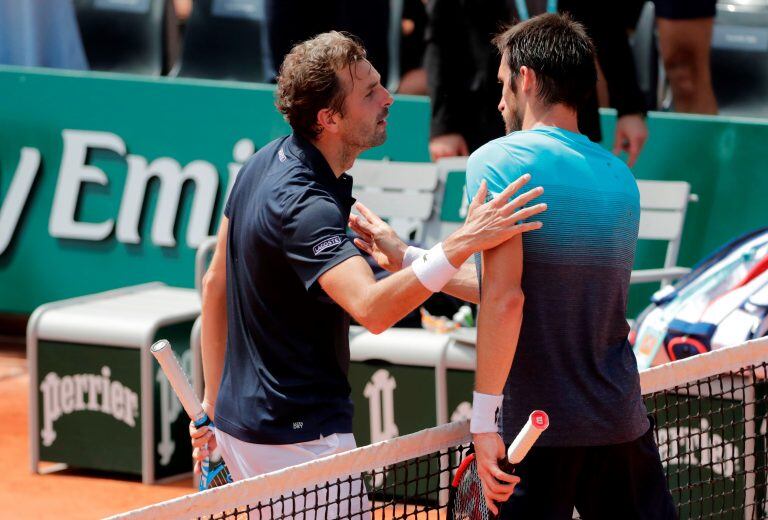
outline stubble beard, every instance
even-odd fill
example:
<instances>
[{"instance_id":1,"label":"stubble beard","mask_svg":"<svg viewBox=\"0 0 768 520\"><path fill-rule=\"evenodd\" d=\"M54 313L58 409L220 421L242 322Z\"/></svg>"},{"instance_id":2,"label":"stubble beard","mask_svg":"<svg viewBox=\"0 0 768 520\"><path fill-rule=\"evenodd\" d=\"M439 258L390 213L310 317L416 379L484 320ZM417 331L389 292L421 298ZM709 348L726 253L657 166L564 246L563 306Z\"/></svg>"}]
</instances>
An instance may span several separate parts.
<instances>
[{"instance_id":1,"label":"stubble beard","mask_svg":"<svg viewBox=\"0 0 768 520\"><path fill-rule=\"evenodd\" d=\"M370 130L356 132L351 136L344 140L344 145L341 152L342 162L345 163L354 161L360 154L369 149L380 145L384 143L387 137L386 128L378 128L378 125L374 123L374 128Z\"/></svg>"},{"instance_id":2,"label":"stubble beard","mask_svg":"<svg viewBox=\"0 0 768 520\"><path fill-rule=\"evenodd\" d=\"M347 141L348 146L362 150L364 150L382 145L386 141L387 135L386 127L380 127L375 121L372 128L360 129L360 131L354 133Z\"/></svg>"},{"instance_id":3,"label":"stubble beard","mask_svg":"<svg viewBox=\"0 0 768 520\"><path fill-rule=\"evenodd\" d=\"M370 142L370 147L374 147L382 145L386 141L387 135L386 127L379 129L377 123L374 133Z\"/></svg>"},{"instance_id":4,"label":"stubble beard","mask_svg":"<svg viewBox=\"0 0 768 520\"><path fill-rule=\"evenodd\" d=\"M508 117L506 114L504 118L506 133L509 134L518 131L522 129L522 114L519 113L517 109L515 109L510 111Z\"/></svg>"}]
</instances>

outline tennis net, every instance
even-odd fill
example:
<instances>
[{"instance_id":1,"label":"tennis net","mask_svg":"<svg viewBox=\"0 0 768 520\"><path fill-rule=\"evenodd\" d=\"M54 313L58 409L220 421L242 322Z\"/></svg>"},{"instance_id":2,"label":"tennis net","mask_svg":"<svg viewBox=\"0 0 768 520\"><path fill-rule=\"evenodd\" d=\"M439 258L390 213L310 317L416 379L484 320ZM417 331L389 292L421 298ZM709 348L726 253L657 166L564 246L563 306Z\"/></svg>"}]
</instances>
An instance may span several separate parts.
<instances>
[{"instance_id":1,"label":"tennis net","mask_svg":"<svg viewBox=\"0 0 768 520\"><path fill-rule=\"evenodd\" d=\"M768 416L768 339L762 339L653 368L641 373L641 385L649 412L655 418L655 433L670 488L682 519L766 518L768 511L766 495L766 420ZM134 520L149 518L268 519L296 518L305 519L416 519L447 518L448 490L452 476L469 447L468 423L464 421L444 425L199 493L189 495L113 517Z\"/></svg>"}]
</instances>

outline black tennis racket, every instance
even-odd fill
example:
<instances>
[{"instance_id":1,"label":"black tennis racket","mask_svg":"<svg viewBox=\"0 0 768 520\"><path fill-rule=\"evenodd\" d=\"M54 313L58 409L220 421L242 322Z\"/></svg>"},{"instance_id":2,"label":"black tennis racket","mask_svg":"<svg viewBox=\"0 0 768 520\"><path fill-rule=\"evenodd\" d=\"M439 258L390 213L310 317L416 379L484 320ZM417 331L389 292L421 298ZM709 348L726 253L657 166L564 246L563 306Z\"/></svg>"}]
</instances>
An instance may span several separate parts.
<instances>
[{"instance_id":1,"label":"black tennis racket","mask_svg":"<svg viewBox=\"0 0 768 520\"><path fill-rule=\"evenodd\" d=\"M448 520L490 520L495 517L488 509L484 498L481 481L478 474L474 453L470 453L462 462L458 468L451 484L448 508ZM499 461L499 467L506 473L514 473L515 465L522 461L539 436L549 425L549 419L545 412L536 410L530 415L526 424L509 447L506 458Z\"/></svg>"},{"instance_id":2,"label":"black tennis racket","mask_svg":"<svg viewBox=\"0 0 768 520\"><path fill-rule=\"evenodd\" d=\"M187 414L194 423L196 428L207 426L212 429L214 425L203 409L201 404L190 384L174 353L170 344L167 340L159 340L151 346L150 350L159 363ZM232 482L232 477L217 449L201 463L201 476L199 484L200 491L219 486Z\"/></svg>"}]
</instances>

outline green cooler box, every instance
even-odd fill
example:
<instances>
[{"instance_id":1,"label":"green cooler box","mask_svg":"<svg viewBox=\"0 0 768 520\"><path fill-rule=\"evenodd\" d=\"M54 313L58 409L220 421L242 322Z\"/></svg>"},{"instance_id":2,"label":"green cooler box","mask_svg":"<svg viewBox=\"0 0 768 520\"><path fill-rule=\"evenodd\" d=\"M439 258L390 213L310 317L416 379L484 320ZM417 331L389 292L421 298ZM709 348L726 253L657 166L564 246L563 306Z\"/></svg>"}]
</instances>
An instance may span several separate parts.
<instances>
[{"instance_id":1,"label":"green cooler box","mask_svg":"<svg viewBox=\"0 0 768 520\"><path fill-rule=\"evenodd\" d=\"M30 385L29 413L31 445L31 470L37 474L66 466L140 476L145 484L189 474L191 469L191 449L187 427L189 421L161 369L149 352L150 345L159 338L168 338L188 374L192 373L192 353L189 346L191 328L200 311L200 298L194 290L169 287L159 283L151 283L47 304L36 309L29 321L27 339ZM40 461L61 463L42 470Z\"/></svg>"}]
</instances>

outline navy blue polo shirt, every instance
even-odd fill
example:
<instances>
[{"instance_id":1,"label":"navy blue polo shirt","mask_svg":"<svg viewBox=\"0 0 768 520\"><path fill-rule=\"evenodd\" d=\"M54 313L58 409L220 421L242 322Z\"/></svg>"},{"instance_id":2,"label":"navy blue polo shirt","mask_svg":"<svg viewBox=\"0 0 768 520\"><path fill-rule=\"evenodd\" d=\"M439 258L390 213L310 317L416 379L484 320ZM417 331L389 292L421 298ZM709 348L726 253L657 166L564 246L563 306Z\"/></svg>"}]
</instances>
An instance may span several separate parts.
<instances>
[{"instance_id":1,"label":"navy blue polo shirt","mask_svg":"<svg viewBox=\"0 0 768 520\"><path fill-rule=\"evenodd\" d=\"M227 314L228 330L226 360L216 404L216 423L221 430L243 441L264 444L284 444L308 441L326 435L351 432L353 409L347 375L349 364L349 315L327 295L316 282L325 271L360 253L347 237L346 228L352 205L352 178L344 173L338 179L319 150L301 136L293 134L274 141L262 148L244 165L234 185L225 209L229 222L227 249Z\"/></svg>"}]
</instances>

